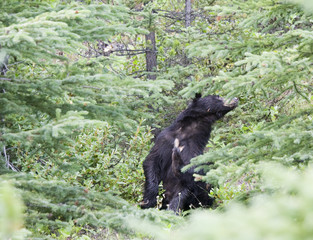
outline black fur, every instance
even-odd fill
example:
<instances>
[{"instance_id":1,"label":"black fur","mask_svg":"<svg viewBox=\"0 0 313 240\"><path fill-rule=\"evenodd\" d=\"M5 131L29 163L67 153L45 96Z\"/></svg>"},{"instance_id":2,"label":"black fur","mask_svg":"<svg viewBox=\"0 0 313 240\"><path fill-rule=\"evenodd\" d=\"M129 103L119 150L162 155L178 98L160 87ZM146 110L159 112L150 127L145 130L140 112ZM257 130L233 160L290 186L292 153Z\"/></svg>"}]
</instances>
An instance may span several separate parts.
<instances>
[{"instance_id":1,"label":"black fur","mask_svg":"<svg viewBox=\"0 0 313 240\"><path fill-rule=\"evenodd\" d=\"M190 163L190 159L203 153L203 151L210 137L211 128L215 121L222 117L237 106L238 102L236 98L228 103L222 98L218 96L211 95L201 98L201 94L197 94L195 98L185 111L183 111L172 124L161 132L155 140L155 144L146 158L143 164L145 179L145 185L143 202L141 204L141 208L148 208L155 207L157 203L156 198L158 195L158 187L160 182L163 181L163 187L165 190L165 195L162 204L162 210L167 208L176 212L188 209L192 206L197 207L211 205L213 200L208 196L209 189L205 183L200 181L196 182L193 177L194 169L190 169L186 172L182 173L181 168Z\"/></svg>"}]
</instances>

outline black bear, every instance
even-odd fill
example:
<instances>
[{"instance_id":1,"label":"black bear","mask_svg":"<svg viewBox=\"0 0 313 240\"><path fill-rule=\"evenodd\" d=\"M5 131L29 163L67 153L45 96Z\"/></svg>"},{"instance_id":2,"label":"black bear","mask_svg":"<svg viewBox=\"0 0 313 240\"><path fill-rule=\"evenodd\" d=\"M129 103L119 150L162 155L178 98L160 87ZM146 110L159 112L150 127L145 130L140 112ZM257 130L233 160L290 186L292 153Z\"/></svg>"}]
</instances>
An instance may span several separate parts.
<instances>
[{"instance_id":1,"label":"black bear","mask_svg":"<svg viewBox=\"0 0 313 240\"><path fill-rule=\"evenodd\" d=\"M213 123L224 116L227 113L237 107L239 99L235 98L228 102L219 96L211 95L202 98L198 93L187 109L182 112L172 124L161 132L157 137L154 145L143 163L145 179L144 194L143 200L140 204L142 209L155 207L157 203L158 187L161 181L163 182L163 187L165 191L161 209L169 209L177 213L182 210L186 210L192 207L207 206L211 205L213 201L208 195L210 188L206 183L193 180L194 169L192 168L185 172L181 172L181 168L190 163L190 159L203 153L203 151L209 139Z\"/></svg>"}]
</instances>

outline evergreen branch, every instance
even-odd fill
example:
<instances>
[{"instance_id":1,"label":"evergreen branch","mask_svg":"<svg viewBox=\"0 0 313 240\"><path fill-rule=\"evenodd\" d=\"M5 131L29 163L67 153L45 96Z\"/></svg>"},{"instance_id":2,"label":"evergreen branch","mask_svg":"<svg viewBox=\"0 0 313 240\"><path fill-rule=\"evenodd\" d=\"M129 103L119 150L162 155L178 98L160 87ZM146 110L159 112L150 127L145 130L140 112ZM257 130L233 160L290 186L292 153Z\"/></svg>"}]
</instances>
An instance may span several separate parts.
<instances>
[{"instance_id":1,"label":"evergreen branch","mask_svg":"<svg viewBox=\"0 0 313 240\"><path fill-rule=\"evenodd\" d=\"M12 79L8 78L0 78L0 80L8 81L12 81Z\"/></svg>"},{"instance_id":2,"label":"evergreen branch","mask_svg":"<svg viewBox=\"0 0 313 240\"><path fill-rule=\"evenodd\" d=\"M19 79L13 78L4 78L0 77L0 80L7 81L17 82L24 83L30 83L31 81Z\"/></svg>"},{"instance_id":3,"label":"evergreen branch","mask_svg":"<svg viewBox=\"0 0 313 240\"><path fill-rule=\"evenodd\" d=\"M110 67L112 71L118 75L124 75L124 74L117 72L112 65L113 64L109 64Z\"/></svg>"},{"instance_id":4,"label":"evergreen branch","mask_svg":"<svg viewBox=\"0 0 313 240\"><path fill-rule=\"evenodd\" d=\"M309 103L311 102L305 95L298 90L297 85L294 80L293 82L292 80L294 88L297 93L301 96Z\"/></svg>"},{"instance_id":5,"label":"evergreen branch","mask_svg":"<svg viewBox=\"0 0 313 240\"><path fill-rule=\"evenodd\" d=\"M25 61L19 61L17 62L13 62L15 63L8 64L8 66L13 66L18 64L25 63Z\"/></svg>"},{"instance_id":6,"label":"evergreen branch","mask_svg":"<svg viewBox=\"0 0 313 240\"><path fill-rule=\"evenodd\" d=\"M102 89L97 87L91 86L82 86L83 88L87 88L99 90L103 90Z\"/></svg>"}]
</instances>

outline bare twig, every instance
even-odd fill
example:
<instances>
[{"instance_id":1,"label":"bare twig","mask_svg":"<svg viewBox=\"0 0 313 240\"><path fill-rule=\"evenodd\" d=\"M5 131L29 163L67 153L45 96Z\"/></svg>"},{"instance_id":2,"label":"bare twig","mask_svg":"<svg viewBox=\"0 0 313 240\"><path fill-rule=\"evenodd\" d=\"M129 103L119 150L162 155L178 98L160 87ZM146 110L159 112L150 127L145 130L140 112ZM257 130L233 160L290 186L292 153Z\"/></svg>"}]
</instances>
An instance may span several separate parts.
<instances>
[{"instance_id":1,"label":"bare twig","mask_svg":"<svg viewBox=\"0 0 313 240\"><path fill-rule=\"evenodd\" d=\"M11 162L10 164L10 157L11 156L7 155L6 151L6 147L4 145L3 149L3 153L6 164L6 166L7 168L12 170L16 172L20 171L15 167L14 166Z\"/></svg>"}]
</instances>

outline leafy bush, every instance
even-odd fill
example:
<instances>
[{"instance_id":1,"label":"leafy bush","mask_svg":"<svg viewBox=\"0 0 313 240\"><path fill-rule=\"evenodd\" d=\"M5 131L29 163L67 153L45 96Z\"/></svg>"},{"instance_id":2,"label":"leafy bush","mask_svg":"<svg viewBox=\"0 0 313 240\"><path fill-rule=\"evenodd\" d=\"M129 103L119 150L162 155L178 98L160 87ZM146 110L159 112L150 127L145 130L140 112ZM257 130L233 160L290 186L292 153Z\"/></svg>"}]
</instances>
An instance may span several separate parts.
<instances>
[{"instance_id":1,"label":"leafy bush","mask_svg":"<svg viewBox=\"0 0 313 240\"><path fill-rule=\"evenodd\" d=\"M87 189L93 189L101 191L114 191L130 201L139 202L143 183L143 176L142 163L150 148L150 141L152 137L151 130L140 124L135 132L129 135L120 131L117 127L112 126L107 123L99 127L94 127L88 126L82 129L75 129L72 141L62 142L66 146L61 147L48 155L44 152L39 150L35 153L19 150L18 160L15 164L21 171L30 173L37 178L54 179L62 179L72 184L84 186Z\"/></svg>"}]
</instances>

